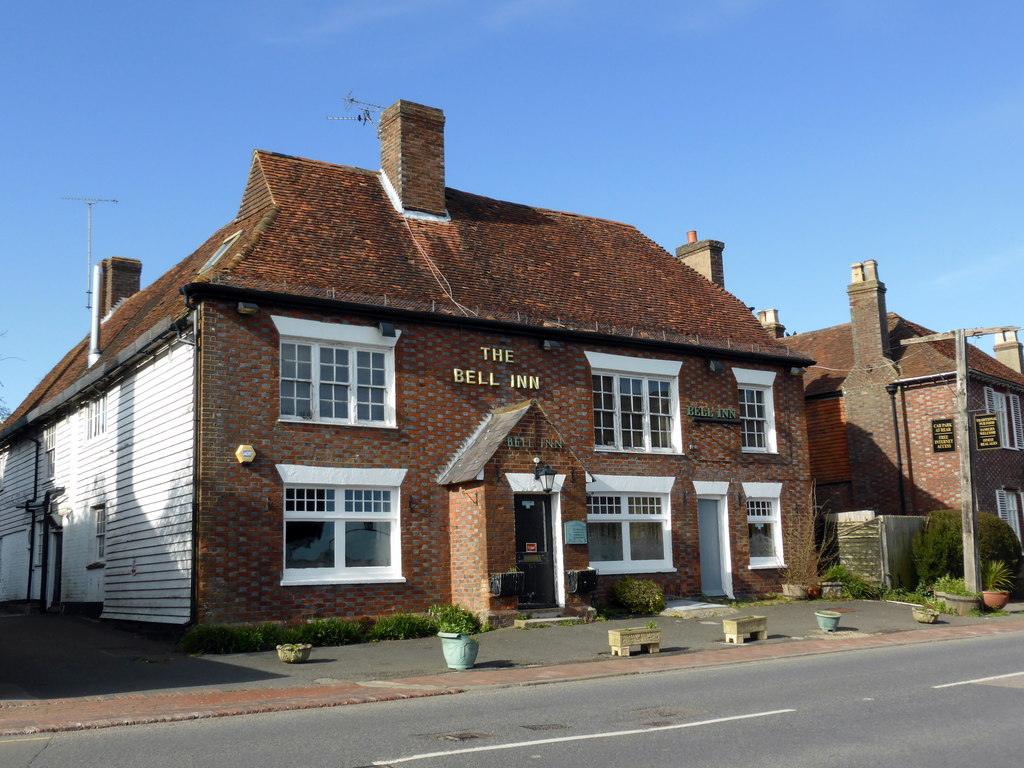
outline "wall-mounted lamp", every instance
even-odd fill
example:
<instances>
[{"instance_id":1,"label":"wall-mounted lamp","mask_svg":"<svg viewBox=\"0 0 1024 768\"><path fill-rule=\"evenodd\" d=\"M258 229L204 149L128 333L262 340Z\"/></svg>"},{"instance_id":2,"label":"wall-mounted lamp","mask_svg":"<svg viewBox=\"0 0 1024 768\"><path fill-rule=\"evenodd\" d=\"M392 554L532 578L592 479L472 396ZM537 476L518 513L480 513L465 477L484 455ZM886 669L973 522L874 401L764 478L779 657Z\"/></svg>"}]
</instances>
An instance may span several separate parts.
<instances>
[{"instance_id":1,"label":"wall-mounted lamp","mask_svg":"<svg viewBox=\"0 0 1024 768\"><path fill-rule=\"evenodd\" d=\"M543 491L548 494L552 492L556 476L556 472L546 463L540 462L539 457L534 460L536 462L534 472L535 478L540 484Z\"/></svg>"},{"instance_id":2,"label":"wall-mounted lamp","mask_svg":"<svg viewBox=\"0 0 1024 768\"><path fill-rule=\"evenodd\" d=\"M393 323L382 321L378 325L381 336L391 338L396 337L396 329Z\"/></svg>"},{"instance_id":3,"label":"wall-mounted lamp","mask_svg":"<svg viewBox=\"0 0 1024 768\"><path fill-rule=\"evenodd\" d=\"M547 350L556 349L562 346L561 342L548 339L542 340L542 349Z\"/></svg>"},{"instance_id":4,"label":"wall-mounted lamp","mask_svg":"<svg viewBox=\"0 0 1024 768\"><path fill-rule=\"evenodd\" d=\"M805 369L801 367L794 366L789 369L789 373L793 376L797 376L801 375L805 373Z\"/></svg>"},{"instance_id":5,"label":"wall-mounted lamp","mask_svg":"<svg viewBox=\"0 0 1024 768\"><path fill-rule=\"evenodd\" d=\"M707 366L711 372L716 373L720 372L724 369L724 365L720 361L709 359L707 362Z\"/></svg>"},{"instance_id":6,"label":"wall-mounted lamp","mask_svg":"<svg viewBox=\"0 0 1024 768\"><path fill-rule=\"evenodd\" d=\"M248 302L239 302L237 306L237 313L244 315L253 315L259 312L259 304Z\"/></svg>"}]
</instances>

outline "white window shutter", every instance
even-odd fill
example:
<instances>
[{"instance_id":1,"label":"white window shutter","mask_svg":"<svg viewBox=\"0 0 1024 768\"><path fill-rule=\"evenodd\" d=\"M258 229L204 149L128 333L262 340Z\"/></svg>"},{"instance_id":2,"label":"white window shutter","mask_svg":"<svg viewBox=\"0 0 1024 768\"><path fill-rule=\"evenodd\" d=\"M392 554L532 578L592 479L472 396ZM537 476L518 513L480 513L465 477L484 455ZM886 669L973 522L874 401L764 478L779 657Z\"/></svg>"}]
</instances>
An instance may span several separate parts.
<instances>
[{"instance_id":1,"label":"white window shutter","mask_svg":"<svg viewBox=\"0 0 1024 768\"><path fill-rule=\"evenodd\" d=\"M1011 427L1013 438L1013 447L1019 449L1024 449L1024 419L1022 416L1020 397L1015 394L1008 395Z\"/></svg>"},{"instance_id":2,"label":"white window shutter","mask_svg":"<svg viewBox=\"0 0 1024 768\"><path fill-rule=\"evenodd\" d=\"M997 515L1006 522L1009 523L1010 499L1006 490L1002 489L996 489L997 505Z\"/></svg>"}]
</instances>

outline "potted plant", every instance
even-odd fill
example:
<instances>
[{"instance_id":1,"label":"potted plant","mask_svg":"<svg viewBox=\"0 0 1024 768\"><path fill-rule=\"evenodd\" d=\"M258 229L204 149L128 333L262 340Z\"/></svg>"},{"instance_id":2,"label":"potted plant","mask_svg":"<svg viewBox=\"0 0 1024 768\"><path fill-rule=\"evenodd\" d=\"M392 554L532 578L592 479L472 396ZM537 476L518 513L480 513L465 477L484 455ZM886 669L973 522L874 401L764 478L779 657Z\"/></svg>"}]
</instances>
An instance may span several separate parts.
<instances>
[{"instance_id":1,"label":"potted plant","mask_svg":"<svg viewBox=\"0 0 1024 768\"><path fill-rule=\"evenodd\" d=\"M593 592L597 586L597 571L591 568L580 570L570 570L566 571L566 592L574 594Z\"/></svg>"},{"instance_id":2,"label":"potted plant","mask_svg":"<svg viewBox=\"0 0 1024 768\"><path fill-rule=\"evenodd\" d=\"M982 600L985 606L991 609L1003 609L1009 600L1010 592L1014 586L1013 574L1010 568L1003 560L983 560L981 566L982 594Z\"/></svg>"},{"instance_id":3,"label":"potted plant","mask_svg":"<svg viewBox=\"0 0 1024 768\"><path fill-rule=\"evenodd\" d=\"M441 605L431 607L429 612L437 624L438 634L442 642L442 649L448 667L457 670L466 670L474 666L479 650L479 642L474 635L480 632L482 628L479 618L468 610L457 605Z\"/></svg>"},{"instance_id":4,"label":"potted plant","mask_svg":"<svg viewBox=\"0 0 1024 768\"><path fill-rule=\"evenodd\" d=\"M980 595L967 590L963 578L946 575L936 580L932 588L936 599L945 602L946 612L955 615L965 616L970 614L971 610L980 607Z\"/></svg>"},{"instance_id":5,"label":"potted plant","mask_svg":"<svg viewBox=\"0 0 1024 768\"><path fill-rule=\"evenodd\" d=\"M525 573L519 570L516 566L512 566L508 571L490 574L489 583L490 591L493 596L509 596L520 595L523 593L525 585Z\"/></svg>"}]
</instances>

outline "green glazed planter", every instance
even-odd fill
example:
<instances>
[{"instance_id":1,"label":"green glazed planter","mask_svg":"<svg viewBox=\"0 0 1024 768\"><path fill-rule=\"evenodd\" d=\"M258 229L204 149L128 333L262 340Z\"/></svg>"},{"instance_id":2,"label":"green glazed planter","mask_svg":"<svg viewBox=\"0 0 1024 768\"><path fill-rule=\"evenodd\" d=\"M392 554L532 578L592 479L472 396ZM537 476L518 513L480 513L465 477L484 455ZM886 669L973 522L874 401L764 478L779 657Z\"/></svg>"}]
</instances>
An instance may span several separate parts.
<instances>
[{"instance_id":1,"label":"green glazed planter","mask_svg":"<svg viewBox=\"0 0 1024 768\"><path fill-rule=\"evenodd\" d=\"M479 642L472 635L452 632L439 632L438 635L441 639L444 656L448 667L457 670L465 670L470 669L474 666L479 650Z\"/></svg>"},{"instance_id":2,"label":"green glazed planter","mask_svg":"<svg viewBox=\"0 0 1024 768\"><path fill-rule=\"evenodd\" d=\"M821 610L815 612L815 614L819 628L823 632L835 632L838 626L841 615L839 612L833 611Z\"/></svg>"}]
</instances>

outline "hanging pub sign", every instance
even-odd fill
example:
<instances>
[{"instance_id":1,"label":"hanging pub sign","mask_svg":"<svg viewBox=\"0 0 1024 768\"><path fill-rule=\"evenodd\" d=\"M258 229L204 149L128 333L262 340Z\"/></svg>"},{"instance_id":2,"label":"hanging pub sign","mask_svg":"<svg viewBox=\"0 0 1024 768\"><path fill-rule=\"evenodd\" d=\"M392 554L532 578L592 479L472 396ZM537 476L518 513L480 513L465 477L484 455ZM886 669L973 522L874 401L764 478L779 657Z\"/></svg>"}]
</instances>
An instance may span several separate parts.
<instances>
[{"instance_id":1,"label":"hanging pub sign","mask_svg":"<svg viewBox=\"0 0 1024 768\"><path fill-rule=\"evenodd\" d=\"M998 414L975 414L974 418L975 436L975 447L979 450L997 449L1002 447L1000 438Z\"/></svg>"},{"instance_id":2,"label":"hanging pub sign","mask_svg":"<svg viewBox=\"0 0 1024 768\"><path fill-rule=\"evenodd\" d=\"M954 423L953 419L936 419L931 421L931 432L933 452L936 453L955 452L955 441Z\"/></svg>"}]
</instances>

